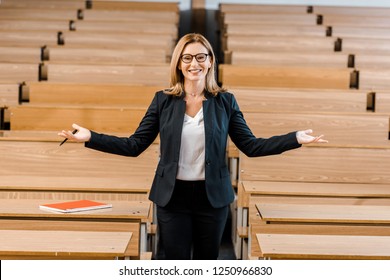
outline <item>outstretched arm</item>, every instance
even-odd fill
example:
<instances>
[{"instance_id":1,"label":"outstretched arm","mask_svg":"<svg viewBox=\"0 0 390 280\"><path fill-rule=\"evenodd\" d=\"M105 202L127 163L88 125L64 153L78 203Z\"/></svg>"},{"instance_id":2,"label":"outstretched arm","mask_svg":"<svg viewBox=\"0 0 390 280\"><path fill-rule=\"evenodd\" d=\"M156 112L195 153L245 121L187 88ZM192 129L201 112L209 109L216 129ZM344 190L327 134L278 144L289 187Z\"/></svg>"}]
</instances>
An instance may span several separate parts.
<instances>
[{"instance_id":1,"label":"outstretched arm","mask_svg":"<svg viewBox=\"0 0 390 280\"><path fill-rule=\"evenodd\" d=\"M313 133L314 132L310 129L302 131L297 131L296 134L297 140L299 144L321 143L328 143L328 141L324 139L323 140L324 135L316 136L309 135Z\"/></svg>"}]
</instances>

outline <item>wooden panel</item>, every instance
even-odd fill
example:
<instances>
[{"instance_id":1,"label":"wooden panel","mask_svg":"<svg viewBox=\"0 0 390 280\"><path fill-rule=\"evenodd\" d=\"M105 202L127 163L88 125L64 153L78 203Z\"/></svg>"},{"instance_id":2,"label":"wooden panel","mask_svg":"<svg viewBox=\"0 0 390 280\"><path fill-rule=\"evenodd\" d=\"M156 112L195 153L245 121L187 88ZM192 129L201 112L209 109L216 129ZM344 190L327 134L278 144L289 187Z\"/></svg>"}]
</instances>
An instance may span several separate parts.
<instances>
[{"instance_id":1,"label":"wooden panel","mask_svg":"<svg viewBox=\"0 0 390 280\"><path fill-rule=\"evenodd\" d=\"M178 12L178 3L176 2L133 2L117 0L93 0L91 4L91 8L99 10L103 9L104 10L132 10L153 11L173 11Z\"/></svg>"},{"instance_id":2,"label":"wooden panel","mask_svg":"<svg viewBox=\"0 0 390 280\"><path fill-rule=\"evenodd\" d=\"M390 239L388 236L353 236L331 235L303 235L281 234L257 234L257 239L260 246L261 256L266 258L285 259L365 259L390 259L390 246L388 246Z\"/></svg>"},{"instance_id":3,"label":"wooden panel","mask_svg":"<svg viewBox=\"0 0 390 280\"><path fill-rule=\"evenodd\" d=\"M145 113L145 108L109 107L98 107L54 106L43 106L24 105L10 108L11 114L11 130L50 130L59 131L65 128L70 127L73 123L77 123L82 126L101 132L128 132L129 134L135 131Z\"/></svg>"},{"instance_id":4,"label":"wooden panel","mask_svg":"<svg viewBox=\"0 0 390 280\"><path fill-rule=\"evenodd\" d=\"M106 194L113 194L112 199L124 200L126 197L121 198L121 194L140 194L142 198L150 189L158 159L158 144L153 144L146 151L136 158L118 156L87 149L82 145L68 141L65 145L59 146L61 140L58 136L58 142L24 141L1 140L0 145L2 157L0 174L1 178L0 183L2 191L7 192L8 198L22 198L22 194L17 192L41 191L41 195L37 193L35 198L58 199L66 192L80 193L75 197L85 196L89 193L97 193L96 197L109 198Z\"/></svg>"},{"instance_id":5,"label":"wooden panel","mask_svg":"<svg viewBox=\"0 0 390 280\"><path fill-rule=\"evenodd\" d=\"M350 90L304 89L274 88L243 88L232 88L228 90L233 92L242 111L245 112L329 112L366 112L367 108L367 94L363 91Z\"/></svg>"},{"instance_id":6,"label":"wooden panel","mask_svg":"<svg viewBox=\"0 0 390 280\"><path fill-rule=\"evenodd\" d=\"M132 236L128 248L127 246L126 254L133 257L139 256L139 240L140 224L137 222L123 222L81 221L66 221L66 222L59 220L25 220L11 219L0 219L1 228L5 230L29 230L50 231L54 230L59 231L86 231L91 232L95 231L100 232L114 231L119 232L131 232Z\"/></svg>"},{"instance_id":7,"label":"wooden panel","mask_svg":"<svg viewBox=\"0 0 390 280\"><path fill-rule=\"evenodd\" d=\"M227 36L235 35L260 36L292 36L296 35L303 36L313 36L324 37L326 34L326 26L317 25L282 25L262 24L258 24L254 23L250 24L242 23L232 23L225 25L224 32Z\"/></svg>"},{"instance_id":8,"label":"wooden panel","mask_svg":"<svg viewBox=\"0 0 390 280\"><path fill-rule=\"evenodd\" d=\"M219 67L219 79L226 87L241 86L246 86L253 87L257 86L268 87L314 88L341 89L350 89L350 82L351 70L347 69L316 68L304 67L284 67L231 65L221 64Z\"/></svg>"},{"instance_id":9,"label":"wooden panel","mask_svg":"<svg viewBox=\"0 0 390 280\"><path fill-rule=\"evenodd\" d=\"M307 113L266 113L254 112L245 114L245 118L253 133L258 137L268 138L274 135L280 135L292 131L304 130L312 127L319 134L324 134L332 146L377 146L390 147L390 142L388 138L389 134L389 116L384 116L368 114L341 114L333 113L329 114Z\"/></svg>"},{"instance_id":10,"label":"wooden panel","mask_svg":"<svg viewBox=\"0 0 390 280\"><path fill-rule=\"evenodd\" d=\"M101 10L89 9L83 11L83 19L86 21L93 21L104 22L102 21L111 22L115 21L124 22L143 22L153 20L154 23L164 22L167 23L173 23L177 25L179 21L179 16L177 12L173 11L153 11L131 10Z\"/></svg>"},{"instance_id":11,"label":"wooden panel","mask_svg":"<svg viewBox=\"0 0 390 280\"><path fill-rule=\"evenodd\" d=\"M5 107L14 106L19 104L19 85L15 83L16 84L0 84L0 107Z\"/></svg>"},{"instance_id":12,"label":"wooden panel","mask_svg":"<svg viewBox=\"0 0 390 280\"><path fill-rule=\"evenodd\" d=\"M303 14L307 13L307 6L301 5L279 5L257 4L250 4L228 3L220 3L220 11L224 13L239 13L237 12L246 13L274 13L292 13Z\"/></svg>"},{"instance_id":13,"label":"wooden panel","mask_svg":"<svg viewBox=\"0 0 390 280\"><path fill-rule=\"evenodd\" d=\"M131 233L119 232L92 232L70 231L48 231L0 230L0 234L1 240L6 240L8 241L0 244L0 254L2 259L38 258L57 259L95 259L93 258L114 259L117 257L124 257L126 254L126 250L131 238Z\"/></svg>"},{"instance_id":14,"label":"wooden panel","mask_svg":"<svg viewBox=\"0 0 390 280\"><path fill-rule=\"evenodd\" d=\"M145 65L150 64L160 64L167 63L167 52L163 49L150 50L140 47L133 47L135 48L114 49L116 48L111 49L84 47L51 47L48 49L49 55L49 61L51 62L67 64L97 64L120 65L124 65L141 64Z\"/></svg>"},{"instance_id":15,"label":"wooden panel","mask_svg":"<svg viewBox=\"0 0 390 280\"><path fill-rule=\"evenodd\" d=\"M390 113L390 94L388 93L384 93L380 92L375 94L375 112L384 113Z\"/></svg>"},{"instance_id":16,"label":"wooden panel","mask_svg":"<svg viewBox=\"0 0 390 280\"><path fill-rule=\"evenodd\" d=\"M275 14L269 13L271 14L239 13L226 13L224 16L224 22L228 24L233 23L255 23L282 24L287 24L285 23L296 25L317 25L317 15L311 14Z\"/></svg>"},{"instance_id":17,"label":"wooden panel","mask_svg":"<svg viewBox=\"0 0 390 280\"><path fill-rule=\"evenodd\" d=\"M19 47L3 46L5 47L0 46L0 63L34 63L39 64L41 61L41 49L38 47Z\"/></svg>"},{"instance_id":18,"label":"wooden panel","mask_svg":"<svg viewBox=\"0 0 390 280\"><path fill-rule=\"evenodd\" d=\"M346 68L348 65L348 55L341 53L336 53L328 51L327 52L307 53L291 51L293 52L286 51L276 52L255 52L233 51L231 54L231 64L238 65L282 66L311 67L319 67L324 68L328 67L341 68Z\"/></svg>"},{"instance_id":19,"label":"wooden panel","mask_svg":"<svg viewBox=\"0 0 390 280\"><path fill-rule=\"evenodd\" d=\"M39 63L34 64L34 63L29 64L25 63L0 63L0 82L4 83L20 83L24 81L28 82L29 81L38 81L39 75Z\"/></svg>"},{"instance_id":20,"label":"wooden panel","mask_svg":"<svg viewBox=\"0 0 390 280\"><path fill-rule=\"evenodd\" d=\"M1 47L2 46L28 47L34 47L39 48L45 45L57 45L57 33L52 31L42 31L28 30L26 31L0 31L0 36L2 39L0 42Z\"/></svg>"},{"instance_id":21,"label":"wooden panel","mask_svg":"<svg viewBox=\"0 0 390 280\"><path fill-rule=\"evenodd\" d=\"M390 88L390 81L389 79L390 75L390 71L387 69L369 69L364 68L359 70L359 88L361 89L373 91L382 90L389 90Z\"/></svg>"},{"instance_id":22,"label":"wooden panel","mask_svg":"<svg viewBox=\"0 0 390 280\"><path fill-rule=\"evenodd\" d=\"M386 184L390 184L390 177L388 171L390 167L390 149L356 148L338 148L302 147L302 148L284 153L280 155L258 158L240 157L240 180L247 180L286 181L327 182L354 183L365 183Z\"/></svg>"},{"instance_id":23,"label":"wooden panel","mask_svg":"<svg viewBox=\"0 0 390 280\"><path fill-rule=\"evenodd\" d=\"M48 81L52 82L85 83L110 83L123 84L146 85L168 85L169 81L169 65L165 64L149 66L135 65L137 66L105 65L85 65L51 64L47 64L48 72Z\"/></svg>"},{"instance_id":24,"label":"wooden panel","mask_svg":"<svg viewBox=\"0 0 390 280\"><path fill-rule=\"evenodd\" d=\"M88 84L66 83L54 83L48 82L44 83L28 83L29 93L29 99L31 104L35 104L39 103L44 104L65 104L104 105L137 107L146 109L150 104L156 92L164 88L161 86L138 86L128 85L106 84Z\"/></svg>"},{"instance_id":25,"label":"wooden panel","mask_svg":"<svg viewBox=\"0 0 390 280\"><path fill-rule=\"evenodd\" d=\"M253 36L231 35L223 39L227 42L222 42L224 45L224 50L229 50L236 51L234 50L249 51L288 51L313 52L324 51L333 52L336 38L326 37L316 37L300 36L298 33L293 36Z\"/></svg>"}]
</instances>

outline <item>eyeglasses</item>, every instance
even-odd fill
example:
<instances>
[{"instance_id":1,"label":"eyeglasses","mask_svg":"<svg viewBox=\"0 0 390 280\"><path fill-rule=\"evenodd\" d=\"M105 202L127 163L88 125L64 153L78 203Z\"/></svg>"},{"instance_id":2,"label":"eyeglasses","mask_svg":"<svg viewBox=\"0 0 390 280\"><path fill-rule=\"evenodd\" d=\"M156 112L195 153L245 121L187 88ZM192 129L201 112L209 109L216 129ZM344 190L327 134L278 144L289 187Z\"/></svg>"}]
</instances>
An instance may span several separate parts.
<instances>
[{"instance_id":1,"label":"eyeglasses","mask_svg":"<svg viewBox=\"0 0 390 280\"><path fill-rule=\"evenodd\" d=\"M192 62L194 57L195 57L196 61L200 63L205 61L209 55L210 54L200 53L195 55L188 54L184 54L181 56L181 60L185 63L188 64Z\"/></svg>"}]
</instances>

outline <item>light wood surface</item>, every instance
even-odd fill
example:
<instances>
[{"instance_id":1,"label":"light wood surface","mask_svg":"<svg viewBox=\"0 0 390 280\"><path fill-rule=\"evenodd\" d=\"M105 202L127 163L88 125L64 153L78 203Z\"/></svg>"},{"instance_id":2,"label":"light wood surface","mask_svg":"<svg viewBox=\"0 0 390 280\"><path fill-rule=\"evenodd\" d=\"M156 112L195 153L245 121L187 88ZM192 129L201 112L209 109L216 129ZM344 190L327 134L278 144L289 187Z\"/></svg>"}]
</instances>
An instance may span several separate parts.
<instances>
[{"instance_id":1,"label":"light wood surface","mask_svg":"<svg viewBox=\"0 0 390 280\"><path fill-rule=\"evenodd\" d=\"M2 259L36 258L59 259L77 259L81 258L90 259L99 258L112 259L118 257L124 257L126 249L133 233L129 232L92 232L70 231L45 231L23 230L0 230L0 255Z\"/></svg>"},{"instance_id":2,"label":"light wood surface","mask_svg":"<svg viewBox=\"0 0 390 280\"><path fill-rule=\"evenodd\" d=\"M327 112L341 112L345 113L360 112L367 112L367 102L368 94L366 91L354 90L309 89L301 88L277 88L255 87L234 87L227 89L234 94L240 107L241 111L246 112L308 112L314 112L318 113Z\"/></svg>"},{"instance_id":3,"label":"light wood surface","mask_svg":"<svg viewBox=\"0 0 390 280\"><path fill-rule=\"evenodd\" d=\"M50 203L59 203L68 201L58 200L32 199L0 199L0 218L23 218L27 219L70 220L100 220L123 221L142 221L146 222L150 218L152 207L152 203L147 200L125 201L99 201L108 204L112 204L112 208L76 212L72 213L64 213L40 209L39 205Z\"/></svg>"},{"instance_id":4,"label":"light wood surface","mask_svg":"<svg viewBox=\"0 0 390 280\"><path fill-rule=\"evenodd\" d=\"M351 70L346 68L345 69L339 68L301 67L288 67L266 66L234 65L221 64L219 67L219 80L227 87L236 87L243 86L254 87L258 86L267 87L279 87L302 88L315 88L338 89L349 89L351 81Z\"/></svg>"},{"instance_id":5,"label":"light wood surface","mask_svg":"<svg viewBox=\"0 0 390 280\"><path fill-rule=\"evenodd\" d=\"M57 142L27 141L8 140L0 141L0 147L2 158L0 165L0 181L2 198L24 198L51 199L96 199L127 200L132 196L145 199L150 189L158 159L158 145L153 145L137 158L132 158L103 153L87 149L81 144L69 142L59 147L60 138Z\"/></svg>"},{"instance_id":6,"label":"light wood surface","mask_svg":"<svg viewBox=\"0 0 390 280\"><path fill-rule=\"evenodd\" d=\"M380 147L376 148L318 147L310 146L312 147L301 147L300 149L289 151L280 155L258 158L250 158L243 156L240 160L240 180L282 181L342 183L364 183L387 184L390 182L390 177L388 173L390 160L390 149Z\"/></svg>"},{"instance_id":7,"label":"light wood surface","mask_svg":"<svg viewBox=\"0 0 390 280\"><path fill-rule=\"evenodd\" d=\"M110 84L62 83L57 83L48 82L44 83L28 83L29 95L30 104L71 104L100 105L125 106L142 107L146 109L150 104L154 96L157 91L163 90L164 86L146 86Z\"/></svg>"},{"instance_id":8,"label":"light wood surface","mask_svg":"<svg viewBox=\"0 0 390 280\"><path fill-rule=\"evenodd\" d=\"M278 182L256 181L241 181L238 186L238 205L242 207L248 207L250 197L256 196L269 197L267 196L282 197L308 197L308 200L318 197L325 198L325 197L342 198L390 198L390 191L387 185L371 184L356 184L334 183L297 182Z\"/></svg>"},{"instance_id":9,"label":"light wood surface","mask_svg":"<svg viewBox=\"0 0 390 280\"><path fill-rule=\"evenodd\" d=\"M321 223L328 224L332 223L345 224L355 224L376 225L374 224L390 225L390 205L334 205L326 204L322 205L298 204L263 204L259 203L255 205L259 213L262 221L266 223Z\"/></svg>"},{"instance_id":10,"label":"light wood surface","mask_svg":"<svg viewBox=\"0 0 390 280\"><path fill-rule=\"evenodd\" d=\"M390 236L354 236L332 235L304 235L282 234L258 234L256 235L260 248L262 257L274 259L390 259Z\"/></svg>"}]
</instances>

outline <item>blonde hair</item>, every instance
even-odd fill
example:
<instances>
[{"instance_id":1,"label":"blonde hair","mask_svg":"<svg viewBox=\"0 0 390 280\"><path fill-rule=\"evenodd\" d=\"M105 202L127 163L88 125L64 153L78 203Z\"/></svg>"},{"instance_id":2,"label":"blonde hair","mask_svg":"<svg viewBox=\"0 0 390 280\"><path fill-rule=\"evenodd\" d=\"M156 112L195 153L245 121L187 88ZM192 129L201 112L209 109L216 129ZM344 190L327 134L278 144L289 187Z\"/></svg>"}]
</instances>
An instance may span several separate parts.
<instances>
[{"instance_id":1,"label":"blonde hair","mask_svg":"<svg viewBox=\"0 0 390 280\"><path fill-rule=\"evenodd\" d=\"M215 96L220 92L227 91L218 85L215 77L216 71L217 66L215 56L211 45L205 37L200 34L194 33L190 33L183 36L178 42L173 52L171 61L170 66L171 75L170 80L170 88L165 90L164 89L164 93L177 96L181 96L184 91L184 77L181 71L178 66L180 62L180 58L184 49L188 44L195 43L201 43L208 51L210 58L211 66L206 76L206 80L205 87L206 91L210 93Z\"/></svg>"}]
</instances>

